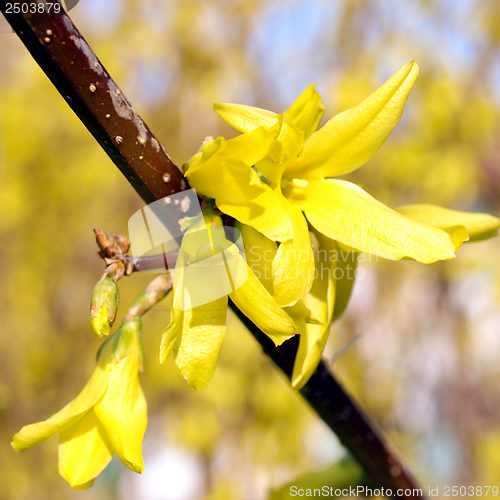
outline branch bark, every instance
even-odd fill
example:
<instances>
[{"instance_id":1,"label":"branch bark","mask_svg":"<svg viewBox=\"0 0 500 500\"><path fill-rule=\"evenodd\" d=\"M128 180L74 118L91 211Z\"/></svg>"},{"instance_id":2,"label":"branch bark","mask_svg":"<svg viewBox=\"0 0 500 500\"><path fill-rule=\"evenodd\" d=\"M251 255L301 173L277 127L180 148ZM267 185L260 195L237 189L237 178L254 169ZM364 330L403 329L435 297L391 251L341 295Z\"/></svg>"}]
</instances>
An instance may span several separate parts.
<instances>
[{"instance_id":1,"label":"branch bark","mask_svg":"<svg viewBox=\"0 0 500 500\"><path fill-rule=\"evenodd\" d=\"M160 143L111 77L66 13L18 14L6 14L6 1L1 0L0 9L12 27L36 61L69 105L146 203L150 203L161 198L186 189L187 185L180 170L172 161ZM414 490L407 498L424 498L415 480L392 451L374 424L337 381L325 364L321 363L305 387L300 391L303 397L358 461L365 471L371 485L385 488L389 497L396 496L396 489ZM249 320L232 303L232 309L260 344L265 352L287 377L291 376L297 345L296 337L277 347Z\"/></svg>"}]
</instances>

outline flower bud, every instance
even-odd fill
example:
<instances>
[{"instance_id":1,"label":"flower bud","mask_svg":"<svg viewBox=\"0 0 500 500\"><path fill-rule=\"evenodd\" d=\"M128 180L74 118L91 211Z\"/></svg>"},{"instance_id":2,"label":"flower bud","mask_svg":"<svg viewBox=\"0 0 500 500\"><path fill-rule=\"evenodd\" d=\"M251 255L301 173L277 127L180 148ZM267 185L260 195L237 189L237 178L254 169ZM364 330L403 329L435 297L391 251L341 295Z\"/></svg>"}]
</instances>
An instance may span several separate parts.
<instances>
[{"instance_id":1,"label":"flower bud","mask_svg":"<svg viewBox=\"0 0 500 500\"><path fill-rule=\"evenodd\" d=\"M114 321L118 307L119 301L119 294L118 287L114 279L108 275L106 275L98 281L94 287L91 295L90 312L90 317L91 325L95 333L100 337L109 335L111 327Z\"/></svg>"}]
</instances>

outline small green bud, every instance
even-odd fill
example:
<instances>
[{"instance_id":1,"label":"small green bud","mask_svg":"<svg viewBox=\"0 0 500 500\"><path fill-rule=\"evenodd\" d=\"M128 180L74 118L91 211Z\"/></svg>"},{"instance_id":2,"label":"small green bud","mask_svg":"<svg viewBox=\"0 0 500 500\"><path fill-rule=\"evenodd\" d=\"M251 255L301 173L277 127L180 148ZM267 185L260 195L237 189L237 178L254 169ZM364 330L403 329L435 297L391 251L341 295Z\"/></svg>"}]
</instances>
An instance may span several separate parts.
<instances>
[{"instance_id":1,"label":"small green bud","mask_svg":"<svg viewBox=\"0 0 500 500\"><path fill-rule=\"evenodd\" d=\"M95 333L100 337L109 335L111 327L115 319L119 301L119 294L118 287L114 279L108 275L106 275L98 281L94 287L91 295L90 310L90 317L91 325Z\"/></svg>"}]
</instances>

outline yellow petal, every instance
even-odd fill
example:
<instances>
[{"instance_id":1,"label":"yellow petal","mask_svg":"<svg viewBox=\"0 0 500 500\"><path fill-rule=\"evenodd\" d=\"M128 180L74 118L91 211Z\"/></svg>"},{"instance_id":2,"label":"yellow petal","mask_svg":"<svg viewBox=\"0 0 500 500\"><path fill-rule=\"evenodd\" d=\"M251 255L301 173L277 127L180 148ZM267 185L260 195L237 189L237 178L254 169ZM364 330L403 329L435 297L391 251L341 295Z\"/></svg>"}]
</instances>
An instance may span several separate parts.
<instances>
[{"instance_id":1,"label":"yellow petal","mask_svg":"<svg viewBox=\"0 0 500 500\"><path fill-rule=\"evenodd\" d=\"M335 279L335 300L332 321L334 321L340 317L347 307L351 296L355 281L358 258L359 253L343 250L337 245Z\"/></svg>"},{"instance_id":2,"label":"yellow petal","mask_svg":"<svg viewBox=\"0 0 500 500\"><path fill-rule=\"evenodd\" d=\"M317 128L325 111L320 95L315 89L315 84L312 84L304 90L300 96L295 101L284 113L284 117L292 122L294 126L303 131L306 140Z\"/></svg>"},{"instance_id":3,"label":"yellow petal","mask_svg":"<svg viewBox=\"0 0 500 500\"><path fill-rule=\"evenodd\" d=\"M307 223L300 210L288 203L287 207L293 226L293 238L280 244L278 248L276 256L272 264L273 287L274 291L274 299L282 306L289 306L294 304L306 294L311 288L314 277L315 267L308 227Z\"/></svg>"},{"instance_id":4,"label":"yellow petal","mask_svg":"<svg viewBox=\"0 0 500 500\"><path fill-rule=\"evenodd\" d=\"M270 149L268 155L261 161L256 164L258 172L263 175L267 183L274 187L281 185L282 174L286 167L290 162L295 160L303 145L304 141L304 132L295 126L287 119L283 118L281 124L281 128L276 140Z\"/></svg>"},{"instance_id":5,"label":"yellow petal","mask_svg":"<svg viewBox=\"0 0 500 500\"><path fill-rule=\"evenodd\" d=\"M247 201L242 199L240 204L237 202L217 201L217 205L220 210L244 224L250 225L270 239L277 241L284 241L290 239L293 233L292 224L285 208L285 201L279 191L266 188L258 195L254 198Z\"/></svg>"},{"instance_id":6,"label":"yellow petal","mask_svg":"<svg viewBox=\"0 0 500 500\"><path fill-rule=\"evenodd\" d=\"M245 253L245 257L248 265L269 293L273 295L272 270L272 264L277 251L277 246L275 242L267 238L261 233L247 225L243 225L241 233L244 245Z\"/></svg>"},{"instance_id":7,"label":"yellow petal","mask_svg":"<svg viewBox=\"0 0 500 500\"><path fill-rule=\"evenodd\" d=\"M93 330L97 336L102 337L109 335L111 328L109 317L109 311L107 305L104 303L97 308L96 309L94 314L91 318L90 322Z\"/></svg>"},{"instance_id":8,"label":"yellow petal","mask_svg":"<svg viewBox=\"0 0 500 500\"><path fill-rule=\"evenodd\" d=\"M447 233L437 228L419 223L405 217L376 200L356 185L343 180L320 180L311 182L301 193L294 193L294 199L303 209L311 225L326 236L358 250L387 259L398 260L407 257L425 263L453 258L455 247Z\"/></svg>"},{"instance_id":9,"label":"yellow petal","mask_svg":"<svg viewBox=\"0 0 500 500\"><path fill-rule=\"evenodd\" d=\"M249 132L260 126L268 128L276 124L279 118L278 114L268 110L245 105L222 103L214 103L214 109L219 116L236 129L242 132ZM290 107L283 113L284 117L291 122L299 129L303 131L305 139L315 131L318 126L325 111L321 98L315 90L315 85L313 84L306 88Z\"/></svg>"},{"instance_id":10,"label":"yellow petal","mask_svg":"<svg viewBox=\"0 0 500 500\"><path fill-rule=\"evenodd\" d=\"M160 348L160 363L163 364L180 340L184 322L184 313L174 299L171 306L171 321L168 327L162 332ZM170 292L170 296L173 297L176 291Z\"/></svg>"},{"instance_id":11,"label":"yellow petal","mask_svg":"<svg viewBox=\"0 0 500 500\"><path fill-rule=\"evenodd\" d=\"M211 137L207 137L203 142L198 152L184 165L184 169L186 170L190 168L194 170L199 166L204 164L208 162L212 156L219 152L227 143L226 139L222 137L218 137L215 139Z\"/></svg>"},{"instance_id":12,"label":"yellow petal","mask_svg":"<svg viewBox=\"0 0 500 500\"><path fill-rule=\"evenodd\" d=\"M170 318L170 324L162 333L161 337L159 361L162 365L179 344L182 334L184 323L184 299L187 299L185 292L185 266L190 264L192 260L196 259L200 245L205 246L209 236L208 230L205 234L204 232L195 229L186 231L182 240L180 249L176 263L173 278L173 288L169 295L171 311ZM210 244L210 254L213 249Z\"/></svg>"},{"instance_id":13,"label":"yellow petal","mask_svg":"<svg viewBox=\"0 0 500 500\"><path fill-rule=\"evenodd\" d=\"M230 256L231 252L239 254L237 247L227 240L223 229L218 219L212 219L203 231L188 232L184 235L176 266L174 277L174 288L171 312L171 323L162 336L160 351L160 363L164 362L171 351L176 352L176 362L182 374L193 387L200 389L208 383L214 371L221 346L224 332L227 306L227 294L232 288L223 254ZM210 262L218 256L217 272L207 277L204 272L214 270ZM227 286L220 287L222 281L227 282ZM237 281L238 269L234 269ZM190 271L194 271L190 279ZM213 302L214 297L220 299Z\"/></svg>"},{"instance_id":14,"label":"yellow petal","mask_svg":"<svg viewBox=\"0 0 500 500\"><path fill-rule=\"evenodd\" d=\"M305 385L319 364L330 330L335 299L335 284L336 246L333 241L323 238L316 259L316 277L309 293L304 296L302 302L309 312L308 316L297 318L301 328L299 346L294 364L292 379L292 386L298 390Z\"/></svg>"},{"instance_id":15,"label":"yellow petal","mask_svg":"<svg viewBox=\"0 0 500 500\"><path fill-rule=\"evenodd\" d=\"M239 310L253 322L256 326L270 337L277 346L297 333L297 327L292 319L279 305L249 268L246 282L229 295L231 299Z\"/></svg>"},{"instance_id":16,"label":"yellow petal","mask_svg":"<svg viewBox=\"0 0 500 500\"><path fill-rule=\"evenodd\" d=\"M71 487L78 489L90 487L94 478L98 476L111 460L113 453L105 437L105 432L93 411L89 411L83 418L61 433L59 448L59 473L67 480Z\"/></svg>"},{"instance_id":17,"label":"yellow petal","mask_svg":"<svg viewBox=\"0 0 500 500\"><path fill-rule=\"evenodd\" d=\"M43 421L25 426L14 436L11 445L17 451L22 451L32 447L38 444L69 427L83 417L103 395L107 387L109 372L104 363L99 362L93 374L84 388L76 398L58 412L47 419Z\"/></svg>"},{"instance_id":18,"label":"yellow petal","mask_svg":"<svg viewBox=\"0 0 500 500\"><path fill-rule=\"evenodd\" d=\"M249 132L261 126L269 128L276 124L279 119L279 115L271 111L255 107L245 105L226 103L214 103L214 111L225 121L230 125L241 132Z\"/></svg>"},{"instance_id":19,"label":"yellow petal","mask_svg":"<svg viewBox=\"0 0 500 500\"><path fill-rule=\"evenodd\" d=\"M219 169L219 163L223 158L236 160L248 166L253 166L268 154L270 148L279 131L279 126L277 123L276 126L270 129L260 127L248 133L240 135L232 139L228 140L220 137L202 145L202 156L195 155L187 164L188 168L184 174L188 177L201 169L206 169L216 173ZM206 196L211 196L203 192Z\"/></svg>"},{"instance_id":20,"label":"yellow petal","mask_svg":"<svg viewBox=\"0 0 500 500\"><path fill-rule=\"evenodd\" d=\"M188 177L191 186L204 195L215 199L219 209L244 224L250 225L273 240L283 241L292 237L292 225L285 208L285 201L279 189L272 190L268 185L261 181L256 171L238 160L223 159L208 168L201 168Z\"/></svg>"},{"instance_id":21,"label":"yellow petal","mask_svg":"<svg viewBox=\"0 0 500 500\"><path fill-rule=\"evenodd\" d=\"M142 447L142 441L147 424L147 405L139 381L139 371L142 355L142 349L139 336L136 332L130 331L128 354L123 356L114 363L110 371L108 387L103 397L94 407L95 414L106 430L106 436L113 449L121 460L127 467L136 472L142 472L143 468Z\"/></svg>"},{"instance_id":22,"label":"yellow petal","mask_svg":"<svg viewBox=\"0 0 500 500\"><path fill-rule=\"evenodd\" d=\"M309 137L296 163L290 166L287 170L291 175L301 177L324 177L337 176L351 171L362 165L377 151L400 120L409 93L418 75L418 67L416 63L410 62L399 70L383 85L360 104L337 115L330 120L319 130Z\"/></svg>"},{"instance_id":23,"label":"yellow petal","mask_svg":"<svg viewBox=\"0 0 500 500\"><path fill-rule=\"evenodd\" d=\"M94 482L94 480L91 480L86 483L80 484L71 487L74 489L77 490L83 490L88 489L93 486Z\"/></svg>"},{"instance_id":24,"label":"yellow petal","mask_svg":"<svg viewBox=\"0 0 500 500\"><path fill-rule=\"evenodd\" d=\"M500 219L489 214L457 211L433 205L424 204L422 205L410 205L398 208L398 212L402 213L403 215L416 221L432 225L448 232L456 232L457 227L465 227L469 238L461 241L479 241L496 236L500 225Z\"/></svg>"},{"instance_id":25,"label":"yellow petal","mask_svg":"<svg viewBox=\"0 0 500 500\"><path fill-rule=\"evenodd\" d=\"M183 330L177 349L175 361L185 379L196 391L205 387L212 377L217 363L225 332L227 309L227 295L209 303L184 311L183 320Z\"/></svg>"}]
</instances>

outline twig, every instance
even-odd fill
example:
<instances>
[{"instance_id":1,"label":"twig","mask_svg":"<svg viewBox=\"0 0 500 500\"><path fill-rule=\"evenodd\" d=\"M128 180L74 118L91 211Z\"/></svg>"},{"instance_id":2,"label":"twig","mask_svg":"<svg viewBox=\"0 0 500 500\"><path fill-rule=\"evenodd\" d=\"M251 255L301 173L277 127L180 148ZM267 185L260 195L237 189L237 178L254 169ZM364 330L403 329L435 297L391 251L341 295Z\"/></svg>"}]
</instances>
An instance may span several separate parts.
<instances>
[{"instance_id":1,"label":"twig","mask_svg":"<svg viewBox=\"0 0 500 500\"><path fill-rule=\"evenodd\" d=\"M34 58L76 114L82 121L146 203L183 190L187 187L180 170L175 166L163 148L103 66L65 12L58 14L5 14L5 1L1 1L0 7L6 18ZM315 411L336 434L364 469L372 486L388 488L388 496L395 496L398 488L415 490L409 498L423 498L415 481L391 451L382 436L367 416L338 383L322 362L301 393ZM285 342L279 349L243 315L233 306L233 310L261 345L264 351L287 376L291 375L297 347L296 339Z\"/></svg>"},{"instance_id":2,"label":"twig","mask_svg":"<svg viewBox=\"0 0 500 500\"><path fill-rule=\"evenodd\" d=\"M371 485L392 490L394 497L397 489L414 491L408 498L426 498L418 493L420 488L410 473L391 450L376 426L355 401L343 388L329 370L326 364L322 361L308 382L300 391L302 395L320 417L334 432L363 468ZM237 308L233 306L233 310L245 326L249 329L260 344L267 355L277 364L289 379L292 374L294 360L298 345L297 337L292 338L278 347L263 333L257 330L251 321L240 312Z\"/></svg>"},{"instance_id":3,"label":"twig","mask_svg":"<svg viewBox=\"0 0 500 500\"><path fill-rule=\"evenodd\" d=\"M127 237L120 234L116 234L111 237L101 229L94 228L96 242L99 248L98 255L105 261L106 267L102 276L109 275L116 281L133 273L135 269L132 258L127 253L130 247L130 243Z\"/></svg>"},{"instance_id":4,"label":"twig","mask_svg":"<svg viewBox=\"0 0 500 500\"><path fill-rule=\"evenodd\" d=\"M130 307L125 317L125 320L129 320L143 315L164 298L172 288L172 280L170 274L161 274L157 276L150 282L146 288L136 299Z\"/></svg>"}]
</instances>

